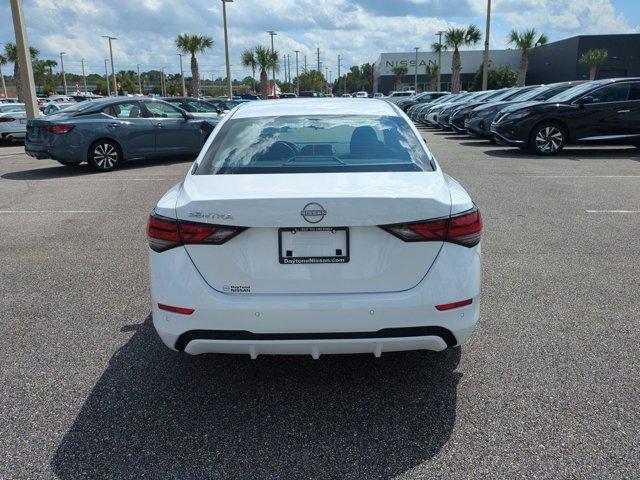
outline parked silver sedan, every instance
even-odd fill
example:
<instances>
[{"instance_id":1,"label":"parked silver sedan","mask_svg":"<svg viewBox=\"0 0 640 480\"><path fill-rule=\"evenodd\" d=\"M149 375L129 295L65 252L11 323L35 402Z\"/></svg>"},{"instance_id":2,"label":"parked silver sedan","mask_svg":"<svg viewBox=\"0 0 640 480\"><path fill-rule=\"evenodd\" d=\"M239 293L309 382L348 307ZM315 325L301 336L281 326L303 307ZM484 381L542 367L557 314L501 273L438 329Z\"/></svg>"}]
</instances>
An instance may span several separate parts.
<instances>
[{"instance_id":1,"label":"parked silver sedan","mask_svg":"<svg viewBox=\"0 0 640 480\"><path fill-rule=\"evenodd\" d=\"M24 139L26 134L26 129L27 119L26 115L25 104L21 103L2 103L0 106L0 140L11 140Z\"/></svg>"}]
</instances>

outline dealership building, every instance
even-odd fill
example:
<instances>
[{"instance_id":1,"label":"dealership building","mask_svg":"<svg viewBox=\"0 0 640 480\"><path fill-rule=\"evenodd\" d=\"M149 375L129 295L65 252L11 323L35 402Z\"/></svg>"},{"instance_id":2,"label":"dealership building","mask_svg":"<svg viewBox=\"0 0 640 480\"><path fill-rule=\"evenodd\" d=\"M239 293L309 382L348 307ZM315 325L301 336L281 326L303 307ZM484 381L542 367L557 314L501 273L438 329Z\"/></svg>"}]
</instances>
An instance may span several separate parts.
<instances>
[{"instance_id":1,"label":"dealership building","mask_svg":"<svg viewBox=\"0 0 640 480\"><path fill-rule=\"evenodd\" d=\"M640 77L640 34L617 34L615 35L582 35L550 43L532 50L529 57L529 66L527 74L527 84L539 84L573 80L589 79L589 67L580 65L578 61L581 55L591 49L599 48L608 50L608 60L598 68L597 78L606 78L636 76ZM413 89L416 64L416 52L405 53L381 53L374 65L374 79L373 92L387 93L396 89L396 77L392 70L398 66L406 66L409 72L401 78L403 89ZM461 50L461 76L462 88L466 89L472 84L476 74L483 61L483 50ZM490 57L492 68L506 66L518 71L520 59L520 51L511 49L490 50ZM434 52L417 52L418 91L429 89L431 79L425 73L425 68L430 64L438 64L438 54ZM450 90L451 77L452 51L443 51L442 56L442 90Z\"/></svg>"}]
</instances>

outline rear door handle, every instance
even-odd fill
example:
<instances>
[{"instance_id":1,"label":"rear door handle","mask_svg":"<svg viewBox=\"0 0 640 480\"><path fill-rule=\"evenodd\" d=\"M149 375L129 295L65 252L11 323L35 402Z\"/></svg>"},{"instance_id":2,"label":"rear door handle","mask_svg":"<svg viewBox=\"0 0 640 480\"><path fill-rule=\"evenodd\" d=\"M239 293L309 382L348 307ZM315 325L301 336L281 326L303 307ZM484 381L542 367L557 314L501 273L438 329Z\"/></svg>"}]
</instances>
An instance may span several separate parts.
<instances>
[{"instance_id":1,"label":"rear door handle","mask_svg":"<svg viewBox=\"0 0 640 480\"><path fill-rule=\"evenodd\" d=\"M122 126L118 123L110 123L109 126L110 127L114 128Z\"/></svg>"},{"instance_id":2,"label":"rear door handle","mask_svg":"<svg viewBox=\"0 0 640 480\"><path fill-rule=\"evenodd\" d=\"M625 109L617 111L617 113L621 114L622 113L630 113L630 109Z\"/></svg>"},{"instance_id":3,"label":"rear door handle","mask_svg":"<svg viewBox=\"0 0 640 480\"><path fill-rule=\"evenodd\" d=\"M163 124L161 122L157 122L159 123L156 123L156 127L160 128L164 128Z\"/></svg>"}]
</instances>

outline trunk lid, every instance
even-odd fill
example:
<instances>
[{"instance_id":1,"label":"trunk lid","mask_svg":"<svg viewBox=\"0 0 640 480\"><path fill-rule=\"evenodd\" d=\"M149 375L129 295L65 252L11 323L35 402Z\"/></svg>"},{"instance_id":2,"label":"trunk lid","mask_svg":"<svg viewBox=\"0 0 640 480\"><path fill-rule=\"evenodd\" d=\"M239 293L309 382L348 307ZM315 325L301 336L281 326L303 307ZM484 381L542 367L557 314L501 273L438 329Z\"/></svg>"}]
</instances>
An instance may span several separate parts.
<instances>
[{"instance_id":1,"label":"trunk lid","mask_svg":"<svg viewBox=\"0 0 640 480\"><path fill-rule=\"evenodd\" d=\"M249 228L223 245L189 245L185 247L198 270L209 284L216 290L233 293L334 293L391 292L411 289L425 276L442 246L442 242L404 242L377 226L449 216L451 208L449 188L441 172L377 172L371 173L262 174L250 175L191 175L185 181L177 199L176 210L178 219ZM317 263L287 263L289 254L296 258L342 257L342 260Z\"/></svg>"}]
</instances>

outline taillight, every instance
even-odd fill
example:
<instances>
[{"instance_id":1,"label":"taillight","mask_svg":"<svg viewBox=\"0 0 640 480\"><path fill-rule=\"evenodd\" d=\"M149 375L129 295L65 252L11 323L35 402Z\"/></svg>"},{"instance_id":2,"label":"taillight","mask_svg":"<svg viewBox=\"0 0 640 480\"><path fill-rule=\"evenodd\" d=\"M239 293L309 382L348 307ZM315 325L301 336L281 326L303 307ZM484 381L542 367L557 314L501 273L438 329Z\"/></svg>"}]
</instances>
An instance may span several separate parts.
<instances>
[{"instance_id":1,"label":"taillight","mask_svg":"<svg viewBox=\"0 0 640 480\"><path fill-rule=\"evenodd\" d=\"M70 124L53 124L49 125L44 125L42 128L44 131L56 134L63 134L67 133L72 130L75 126Z\"/></svg>"},{"instance_id":2,"label":"taillight","mask_svg":"<svg viewBox=\"0 0 640 480\"><path fill-rule=\"evenodd\" d=\"M431 220L401 224L380 226L385 230L391 233L401 239L408 242L425 241L444 241L470 247L477 245L481 241L482 221L480 213L478 209L474 207L473 209L454 216Z\"/></svg>"},{"instance_id":3,"label":"taillight","mask_svg":"<svg viewBox=\"0 0 640 480\"><path fill-rule=\"evenodd\" d=\"M246 229L245 227L240 227L221 225L216 225L178 220L165 217L152 213L149 218L147 228L147 234L150 248L158 253L181 245L190 244L213 244L218 245L224 243Z\"/></svg>"},{"instance_id":4,"label":"taillight","mask_svg":"<svg viewBox=\"0 0 640 480\"><path fill-rule=\"evenodd\" d=\"M11 122L15 121L17 119L10 117L0 117L0 123Z\"/></svg>"}]
</instances>

